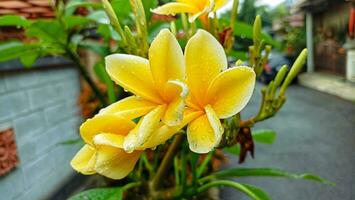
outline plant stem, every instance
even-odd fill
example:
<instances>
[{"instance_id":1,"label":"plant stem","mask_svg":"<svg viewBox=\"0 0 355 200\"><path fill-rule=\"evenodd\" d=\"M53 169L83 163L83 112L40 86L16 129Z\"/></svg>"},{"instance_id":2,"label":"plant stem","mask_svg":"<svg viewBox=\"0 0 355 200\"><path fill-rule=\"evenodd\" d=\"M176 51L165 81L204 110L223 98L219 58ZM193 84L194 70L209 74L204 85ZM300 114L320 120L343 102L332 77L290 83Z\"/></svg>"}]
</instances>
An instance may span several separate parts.
<instances>
[{"instance_id":1,"label":"plant stem","mask_svg":"<svg viewBox=\"0 0 355 200\"><path fill-rule=\"evenodd\" d=\"M80 72L82 76L89 85L96 96L99 100L101 102L102 106L107 106L107 104L106 100L94 82L89 75L86 69L85 70L85 66L82 65L79 58L77 54L69 50L67 50L67 54L76 65Z\"/></svg>"},{"instance_id":2,"label":"plant stem","mask_svg":"<svg viewBox=\"0 0 355 200\"><path fill-rule=\"evenodd\" d=\"M184 139L184 135L180 134L179 134L177 135L176 135L174 140L173 142L170 146L168 150L168 151L164 157L162 162L158 169L158 170L155 176L152 181L152 187L154 190L158 189L161 185L173 161L175 155L178 151Z\"/></svg>"}]
</instances>

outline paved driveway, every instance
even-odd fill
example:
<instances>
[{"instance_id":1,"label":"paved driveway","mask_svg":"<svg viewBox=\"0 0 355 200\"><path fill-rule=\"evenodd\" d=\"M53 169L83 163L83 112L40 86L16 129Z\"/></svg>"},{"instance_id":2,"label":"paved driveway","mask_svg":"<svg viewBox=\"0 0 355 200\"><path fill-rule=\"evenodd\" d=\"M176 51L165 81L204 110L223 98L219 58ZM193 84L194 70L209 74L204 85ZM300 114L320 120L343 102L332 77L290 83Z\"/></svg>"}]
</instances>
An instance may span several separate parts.
<instances>
[{"instance_id":1,"label":"paved driveway","mask_svg":"<svg viewBox=\"0 0 355 200\"><path fill-rule=\"evenodd\" d=\"M302 87L294 84L287 92L288 100L279 114L272 119L258 124L256 128L269 128L275 130L278 134L277 140L273 146L257 144L256 149L256 156L255 160L248 158L245 164L240 167L274 167L287 170L293 172L307 172L316 174L336 183L335 187L319 184L313 182L298 180L292 180L276 178L243 178L238 181L256 185L265 189L273 199L278 200L355 200L355 104L330 95ZM250 199L242 194L230 189L223 189L221 193L222 199L229 200L237 200ZM259 105L258 102L260 95L254 95L244 115L248 115L256 113ZM227 167L233 167L238 166L236 158L232 156Z\"/></svg>"}]
</instances>

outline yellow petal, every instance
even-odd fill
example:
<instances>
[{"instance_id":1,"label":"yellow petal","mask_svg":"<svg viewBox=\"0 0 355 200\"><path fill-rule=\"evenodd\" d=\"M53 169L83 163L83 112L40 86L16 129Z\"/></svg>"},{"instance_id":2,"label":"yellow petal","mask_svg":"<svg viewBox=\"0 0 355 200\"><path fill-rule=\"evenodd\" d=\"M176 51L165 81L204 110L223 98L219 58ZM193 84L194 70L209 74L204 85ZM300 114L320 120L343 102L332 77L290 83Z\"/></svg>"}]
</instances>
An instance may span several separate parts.
<instances>
[{"instance_id":1,"label":"yellow petal","mask_svg":"<svg viewBox=\"0 0 355 200\"><path fill-rule=\"evenodd\" d=\"M110 133L122 135L126 135L135 127L135 123L128 119L117 115L109 114L111 115L97 115L91 119L89 119L81 125L80 129L80 133L84 141L88 144L93 144L92 141L94 136L100 133Z\"/></svg>"},{"instance_id":2,"label":"yellow petal","mask_svg":"<svg viewBox=\"0 0 355 200\"><path fill-rule=\"evenodd\" d=\"M122 87L138 96L151 101L158 103L162 102L156 90L151 71L150 72L149 61L143 58L137 56L121 54L112 54L105 58L106 65L106 69L112 80Z\"/></svg>"},{"instance_id":3,"label":"yellow petal","mask_svg":"<svg viewBox=\"0 0 355 200\"><path fill-rule=\"evenodd\" d=\"M95 146L103 145L108 146L119 148L123 148L123 144L125 136L115 134L105 133L101 133L103 134L99 134L94 137L93 142Z\"/></svg>"},{"instance_id":4,"label":"yellow petal","mask_svg":"<svg viewBox=\"0 0 355 200\"><path fill-rule=\"evenodd\" d=\"M140 119L140 120L136 127L129 133L125 139L124 144L124 150L127 152L131 152L136 149L136 148L141 146L151 137L153 132L157 129L160 123L160 120L165 112L166 106L157 106L156 108L146 115Z\"/></svg>"},{"instance_id":5,"label":"yellow petal","mask_svg":"<svg viewBox=\"0 0 355 200\"><path fill-rule=\"evenodd\" d=\"M164 143L173 136L181 129L187 125L189 123L197 118L203 114L203 112L201 111L195 111L188 109L184 110L184 115L182 123L180 125L172 127L162 124L152 135L149 139L143 146L142 150L146 148L153 148L159 145Z\"/></svg>"},{"instance_id":6,"label":"yellow petal","mask_svg":"<svg viewBox=\"0 0 355 200\"><path fill-rule=\"evenodd\" d=\"M166 125L171 126L175 126L179 125L182 121L183 117L183 112L185 107L185 103L183 98L179 97L177 97L174 101L169 104L166 110L165 114L163 118L163 121Z\"/></svg>"},{"instance_id":7,"label":"yellow petal","mask_svg":"<svg viewBox=\"0 0 355 200\"><path fill-rule=\"evenodd\" d=\"M219 9L225 5L228 1L229 0L216 0L215 2L214 11L215 11Z\"/></svg>"},{"instance_id":8,"label":"yellow petal","mask_svg":"<svg viewBox=\"0 0 355 200\"><path fill-rule=\"evenodd\" d=\"M196 34L188 41L185 52L186 66L187 77L187 81L190 91L191 99L193 103L205 107L204 98L206 94L208 87L212 81L222 70L226 69L227 65L227 59L223 48L215 38L209 33L203 30L198 30Z\"/></svg>"},{"instance_id":9,"label":"yellow petal","mask_svg":"<svg viewBox=\"0 0 355 200\"><path fill-rule=\"evenodd\" d=\"M152 43L149 50L149 60L152 73L155 82L156 82L158 89L163 85L169 80L183 80L185 75L185 62L182 50L178 42L173 34L167 29L162 29Z\"/></svg>"},{"instance_id":10,"label":"yellow petal","mask_svg":"<svg viewBox=\"0 0 355 200\"><path fill-rule=\"evenodd\" d=\"M70 163L73 169L83 174L88 175L96 173L94 168L95 166L95 149L89 145L85 144L74 157L71 161Z\"/></svg>"},{"instance_id":11,"label":"yellow petal","mask_svg":"<svg viewBox=\"0 0 355 200\"><path fill-rule=\"evenodd\" d=\"M135 151L131 153L127 153L122 149L104 145L100 146L97 146L97 152L95 170L98 173L112 179L121 179L125 177L132 171L142 152L140 151Z\"/></svg>"},{"instance_id":12,"label":"yellow petal","mask_svg":"<svg viewBox=\"0 0 355 200\"><path fill-rule=\"evenodd\" d=\"M194 13L199 12L198 8L195 7L191 4L176 2L171 2L173 3L169 3L162 5L164 6L157 7L157 8L152 10L152 12L157 14L164 15L174 15L178 13Z\"/></svg>"},{"instance_id":13,"label":"yellow petal","mask_svg":"<svg viewBox=\"0 0 355 200\"><path fill-rule=\"evenodd\" d=\"M164 97L168 103L168 105L167 109L163 118L163 121L166 125L171 126L176 126L180 124L183 118L183 111L185 107L185 100L187 96L188 92L188 89L186 84L180 81L175 80L173 81L169 80L165 85L164 90Z\"/></svg>"},{"instance_id":14,"label":"yellow petal","mask_svg":"<svg viewBox=\"0 0 355 200\"><path fill-rule=\"evenodd\" d=\"M139 97L133 96L131 96L114 103L109 106L105 108L100 110L99 115L108 114L114 114L119 115L128 119L133 119L137 118L146 114L152 110L158 105L156 104L145 100Z\"/></svg>"},{"instance_id":15,"label":"yellow petal","mask_svg":"<svg viewBox=\"0 0 355 200\"><path fill-rule=\"evenodd\" d=\"M215 115L211 108L206 108L206 115L203 115L198 118L190 123L187 129L187 136L189 144L190 150L196 153L201 153L201 154L210 152L215 147L220 143L221 138L223 134L223 129L221 124L219 120Z\"/></svg>"},{"instance_id":16,"label":"yellow petal","mask_svg":"<svg viewBox=\"0 0 355 200\"><path fill-rule=\"evenodd\" d=\"M230 117L236 114L242 110L246 105L252 96L255 84L255 73L251 68L247 67L237 67L226 70L215 78L210 86L208 90L207 100L211 105L217 114L219 118L223 118L222 119Z\"/></svg>"}]
</instances>

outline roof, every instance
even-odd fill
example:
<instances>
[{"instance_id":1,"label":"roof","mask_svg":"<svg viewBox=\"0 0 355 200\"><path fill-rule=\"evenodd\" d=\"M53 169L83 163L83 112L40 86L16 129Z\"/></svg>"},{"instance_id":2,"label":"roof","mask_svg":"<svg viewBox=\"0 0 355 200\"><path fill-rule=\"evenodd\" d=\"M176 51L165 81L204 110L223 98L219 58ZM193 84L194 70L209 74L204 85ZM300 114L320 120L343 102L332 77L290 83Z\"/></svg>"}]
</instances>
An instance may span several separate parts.
<instances>
[{"instance_id":1,"label":"roof","mask_svg":"<svg viewBox=\"0 0 355 200\"><path fill-rule=\"evenodd\" d=\"M3 15L18 15L23 16L27 18L49 18L54 17L54 12L52 6L54 2L54 0L50 1L51 0L0 0L0 16Z\"/></svg>"}]
</instances>

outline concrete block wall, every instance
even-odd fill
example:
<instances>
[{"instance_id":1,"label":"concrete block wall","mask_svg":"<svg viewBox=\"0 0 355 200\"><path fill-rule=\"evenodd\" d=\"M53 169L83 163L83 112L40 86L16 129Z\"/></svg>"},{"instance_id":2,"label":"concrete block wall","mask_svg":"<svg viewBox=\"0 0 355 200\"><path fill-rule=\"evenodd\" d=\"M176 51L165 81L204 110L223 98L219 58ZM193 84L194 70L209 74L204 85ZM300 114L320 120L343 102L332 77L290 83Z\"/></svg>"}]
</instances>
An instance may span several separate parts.
<instances>
[{"instance_id":1,"label":"concrete block wall","mask_svg":"<svg viewBox=\"0 0 355 200\"><path fill-rule=\"evenodd\" d=\"M8 174L0 178L0 199L9 200L13 199L26 200L32 200L45 199L56 190L71 177L74 173L69 164L70 161L80 147L80 145L58 145L63 141L79 138L78 132L78 128L81 122L78 106L76 104L80 89L78 72L73 68L51 68L38 70L4 73L0 73L0 129L14 128L14 130L20 163L19 166Z\"/></svg>"}]
</instances>

